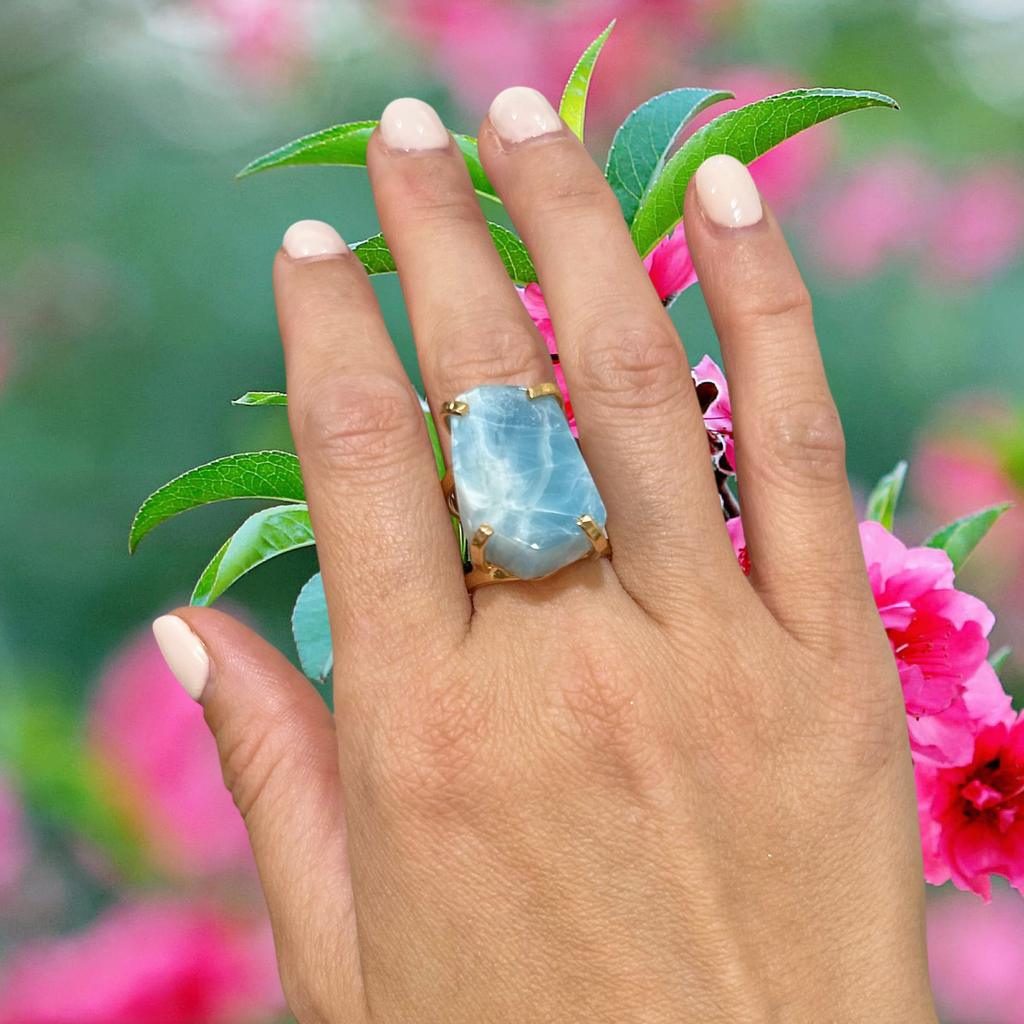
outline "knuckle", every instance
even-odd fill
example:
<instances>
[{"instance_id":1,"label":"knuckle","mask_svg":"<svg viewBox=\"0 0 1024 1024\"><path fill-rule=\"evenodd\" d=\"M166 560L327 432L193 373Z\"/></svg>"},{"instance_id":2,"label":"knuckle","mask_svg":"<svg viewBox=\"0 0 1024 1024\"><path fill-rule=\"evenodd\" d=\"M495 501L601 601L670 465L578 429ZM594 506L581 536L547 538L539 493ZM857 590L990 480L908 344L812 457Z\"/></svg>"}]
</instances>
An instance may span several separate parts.
<instances>
[{"instance_id":1,"label":"knuckle","mask_svg":"<svg viewBox=\"0 0 1024 1024\"><path fill-rule=\"evenodd\" d=\"M221 759L224 781L242 818L247 824L254 809L264 802L272 779L284 766L288 757L287 749L280 742L276 730L264 727L250 729L240 728L231 732L227 739L221 738Z\"/></svg>"},{"instance_id":2,"label":"knuckle","mask_svg":"<svg viewBox=\"0 0 1024 1024\"><path fill-rule=\"evenodd\" d=\"M479 204L468 182L432 181L428 179L413 186L412 200L415 206L417 218L426 225L453 225L485 230L485 221Z\"/></svg>"},{"instance_id":3,"label":"knuckle","mask_svg":"<svg viewBox=\"0 0 1024 1024\"><path fill-rule=\"evenodd\" d=\"M845 478L845 439L839 415L833 403L827 399L813 399L794 402L771 411L761 419L756 446L764 467L778 475L784 483L799 479L814 482L834 482Z\"/></svg>"},{"instance_id":4,"label":"knuckle","mask_svg":"<svg viewBox=\"0 0 1024 1024\"><path fill-rule=\"evenodd\" d=\"M793 323L813 322L813 303L806 285L799 279L782 287L771 287L743 289L741 295L734 297L734 314L741 327L756 331L761 328L788 330Z\"/></svg>"},{"instance_id":5,"label":"knuckle","mask_svg":"<svg viewBox=\"0 0 1024 1024\"><path fill-rule=\"evenodd\" d=\"M492 716L481 693L470 694L465 686L460 684L441 689L434 688L418 697L406 695L403 706L382 729L374 760L376 773L389 801L399 808L404 815L427 821L461 819L475 816L497 783L485 765L493 731Z\"/></svg>"},{"instance_id":6,"label":"knuckle","mask_svg":"<svg viewBox=\"0 0 1024 1024\"><path fill-rule=\"evenodd\" d=\"M303 454L332 470L371 473L403 463L422 445L423 416L418 400L408 383L381 373L337 380L329 379L307 392L297 410L293 431Z\"/></svg>"},{"instance_id":7,"label":"knuckle","mask_svg":"<svg viewBox=\"0 0 1024 1024\"><path fill-rule=\"evenodd\" d=\"M597 656L585 655L577 671L563 678L561 700L568 713L563 730L573 747L583 755L588 771L596 770L600 777L632 794L638 801L643 802L665 782L677 765L678 752L669 729L657 723L670 721L669 716L658 713L652 706L652 695L645 690L641 678L630 666L611 664Z\"/></svg>"},{"instance_id":8,"label":"knuckle","mask_svg":"<svg viewBox=\"0 0 1024 1024\"><path fill-rule=\"evenodd\" d=\"M550 378L551 372L539 340L526 329L526 325L496 320L492 313L457 313L444 319L443 325L434 332L438 340L429 347L434 354L436 379L451 390L452 397L466 384L483 382L534 383Z\"/></svg>"},{"instance_id":9,"label":"knuckle","mask_svg":"<svg viewBox=\"0 0 1024 1024\"><path fill-rule=\"evenodd\" d=\"M617 310L609 313L595 312L580 325L578 345L579 361L578 372L586 389L599 393L604 401L623 408L646 409L676 399L691 381L682 346L669 321L646 313Z\"/></svg>"},{"instance_id":10,"label":"knuckle","mask_svg":"<svg viewBox=\"0 0 1024 1024\"><path fill-rule=\"evenodd\" d=\"M615 211L621 223L621 215L613 193L604 179L589 175L581 177L577 170L567 167L559 174L557 168L543 179L544 184L537 189L531 202L534 216L541 222L550 217L571 218L579 216L589 219L595 217L606 217L610 211L609 200L615 203Z\"/></svg>"}]
</instances>

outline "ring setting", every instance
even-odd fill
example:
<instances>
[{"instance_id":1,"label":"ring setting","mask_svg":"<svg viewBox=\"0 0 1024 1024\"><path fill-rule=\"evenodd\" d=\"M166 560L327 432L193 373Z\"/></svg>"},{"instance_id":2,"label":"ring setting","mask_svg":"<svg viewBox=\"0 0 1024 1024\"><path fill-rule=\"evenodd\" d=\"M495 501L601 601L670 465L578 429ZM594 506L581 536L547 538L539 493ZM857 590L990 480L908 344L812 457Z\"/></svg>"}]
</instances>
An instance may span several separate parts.
<instances>
[{"instance_id":1,"label":"ring setting","mask_svg":"<svg viewBox=\"0 0 1024 1024\"><path fill-rule=\"evenodd\" d=\"M450 512L459 518L469 543L470 564L466 576L467 588L508 581L545 578L583 557L610 556L611 546L605 529L606 509L565 416L562 396L556 383L545 383L529 387L506 385L480 385L443 404L440 411L451 436L451 465L442 482Z\"/></svg>"}]
</instances>

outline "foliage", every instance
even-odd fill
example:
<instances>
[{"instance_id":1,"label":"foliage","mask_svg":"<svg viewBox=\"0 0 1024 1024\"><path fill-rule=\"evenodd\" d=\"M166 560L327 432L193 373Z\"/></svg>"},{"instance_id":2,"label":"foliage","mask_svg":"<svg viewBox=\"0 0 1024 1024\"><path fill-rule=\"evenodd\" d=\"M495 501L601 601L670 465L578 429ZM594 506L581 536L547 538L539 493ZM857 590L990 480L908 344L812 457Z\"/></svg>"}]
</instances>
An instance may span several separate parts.
<instances>
[{"instance_id":1,"label":"foliage","mask_svg":"<svg viewBox=\"0 0 1024 1024\"><path fill-rule=\"evenodd\" d=\"M683 199L690 176L704 159L716 153L729 153L748 163L799 132L839 114L871 106L897 106L894 100L879 93L831 89L797 90L772 96L721 115L691 135L671 158L667 157L677 137L700 111L731 96L729 92L686 87L661 94L634 110L616 133L606 161L606 175L621 204L639 253L645 257L681 221ZM197 582L192 599L194 604L210 604L247 571L283 553L314 544L296 458L282 452L253 452L221 459L183 474L147 498L133 524L129 541L132 552L149 530L177 513L210 502L239 497L264 498L298 503L257 512L220 548ZM365 166L369 139L378 122L366 120L324 129L290 142L251 162L239 172L239 179L276 167L304 165ZM332 666L323 586L318 573L304 586L292 614L292 629L305 673L321 681ZM614 21L588 46L571 73L560 101L560 115L581 140L584 136L586 104L592 73ZM513 282L522 286L537 280L532 261L524 244L509 229L490 223L491 236ZM382 235L373 235L351 246L370 274L393 273L396 267ZM487 199L498 200L480 162L475 138L453 132L478 193ZM241 405L281 405L288 401L282 393L250 391L235 402ZM432 423L428 417L440 475L444 468Z\"/></svg>"}]
</instances>

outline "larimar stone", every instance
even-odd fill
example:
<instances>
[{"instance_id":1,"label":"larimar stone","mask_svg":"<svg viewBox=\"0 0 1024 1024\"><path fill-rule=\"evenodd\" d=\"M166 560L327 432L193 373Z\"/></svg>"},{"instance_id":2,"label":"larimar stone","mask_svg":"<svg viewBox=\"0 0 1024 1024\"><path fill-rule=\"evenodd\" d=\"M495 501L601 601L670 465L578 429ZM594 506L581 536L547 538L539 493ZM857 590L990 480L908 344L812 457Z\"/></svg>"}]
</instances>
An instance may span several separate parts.
<instances>
[{"instance_id":1,"label":"larimar stone","mask_svg":"<svg viewBox=\"0 0 1024 1024\"><path fill-rule=\"evenodd\" d=\"M467 414L450 416L452 466L460 519L470 541L483 523L494 531L485 550L486 560L526 580L546 575L586 555L593 547L576 519L588 513L603 530L607 512L556 396L546 395L530 400L524 387L482 384L457 397L469 406Z\"/></svg>"}]
</instances>

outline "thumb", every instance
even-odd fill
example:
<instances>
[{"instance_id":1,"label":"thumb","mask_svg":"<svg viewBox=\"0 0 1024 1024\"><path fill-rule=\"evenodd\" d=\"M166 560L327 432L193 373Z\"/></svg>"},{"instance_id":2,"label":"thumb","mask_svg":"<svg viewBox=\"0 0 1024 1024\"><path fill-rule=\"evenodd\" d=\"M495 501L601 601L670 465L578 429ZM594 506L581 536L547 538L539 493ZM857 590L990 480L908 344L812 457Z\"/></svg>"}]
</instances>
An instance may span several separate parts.
<instances>
[{"instance_id":1,"label":"thumb","mask_svg":"<svg viewBox=\"0 0 1024 1024\"><path fill-rule=\"evenodd\" d=\"M217 742L224 781L245 821L271 918L282 981L293 1013L300 1019L318 1019L318 1012L351 1007L340 1019L357 1019L361 997L351 885L349 877L334 719L316 689L278 650L232 617L213 609L188 607L156 619L152 629L167 664L191 696L203 706L205 718ZM331 971L324 972L325 956L330 956Z\"/></svg>"}]
</instances>

